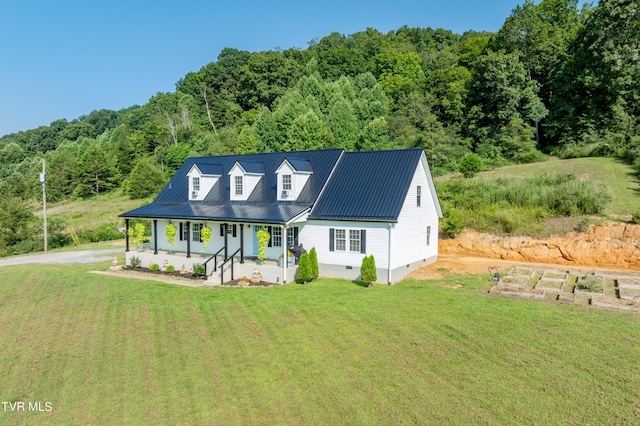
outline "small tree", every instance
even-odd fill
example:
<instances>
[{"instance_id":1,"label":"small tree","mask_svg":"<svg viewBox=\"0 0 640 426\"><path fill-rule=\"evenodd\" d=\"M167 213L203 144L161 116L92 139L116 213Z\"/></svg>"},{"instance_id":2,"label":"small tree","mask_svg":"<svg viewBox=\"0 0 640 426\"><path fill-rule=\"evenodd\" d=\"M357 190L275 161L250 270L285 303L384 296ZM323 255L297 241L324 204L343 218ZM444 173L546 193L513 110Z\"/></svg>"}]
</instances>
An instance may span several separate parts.
<instances>
[{"instance_id":1,"label":"small tree","mask_svg":"<svg viewBox=\"0 0 640 426\"><path fill-rule=\"evenodd\" d=\"M373 255L363 257L360 273L362 281L364 281L369 288L377 279L377 274L375 262Z\"/></svg>"},{"instance_id":2,"label":"small tree","mask_svg":"<svg viewBox=\"0 0 640 426\"><path fill-rule=\"evenodd\" d=\"M303 284L312 280L313 278L313 274L312 270L311 261L308 253L303 253L300 257L300 259L297 271L297 281Z\"/></svg>"},{"instance_id":3,"label":"small tree","mask_svg":"<svg viewBox=\"0 0 640 426\"><path fill-rule=\"evenodd\" d=\"M474 176L483 169L484 165L482 160L480 156L474 153L468 153L463 156L460 160L459 166L459 170L465 178L470 178Z\"/></svg>"},{"instance_id":4,"label":"small tree","mask_svg":"<svg viewBox=\"0 0 640 426\"><path fill-rule=\"evenodd\" d=\"M309 253L310 260L311 262L312 274L314 279L319 277L319 268L317 254L315 247L312 247Z\"/></svg>"},{"instance_id":5,"label":"small tree","mask_svg":"<svg viewBox=\"0 0 640 426\"><path fill-rule=\"evenodd\" d=\"M258 259L262 262L267 258L266 249L268 243L271 237L268 231L263 229L259 229L257 233L258 251Z\"/></svg>"}]
</instances>

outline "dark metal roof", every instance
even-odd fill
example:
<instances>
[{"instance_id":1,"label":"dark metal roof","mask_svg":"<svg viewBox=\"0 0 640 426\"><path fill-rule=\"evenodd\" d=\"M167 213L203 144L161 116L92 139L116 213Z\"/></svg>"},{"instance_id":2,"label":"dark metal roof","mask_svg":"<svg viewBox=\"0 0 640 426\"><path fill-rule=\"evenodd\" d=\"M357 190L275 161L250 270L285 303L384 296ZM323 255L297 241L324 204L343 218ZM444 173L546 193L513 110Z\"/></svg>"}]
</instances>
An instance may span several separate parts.
<instances>
[{"instance_id":1,"label":"dark metal roof","mask_svg":"<svg viewBox=\"0 0 640 426\"><path fill-rule=\"evenodd\" d=\"M307 160L296 158L287 157L286 159L296 171L309 172L313 172L313 170L310 162Z\"/></svg>"},{"instance_id":2,"label":"dark metal roof","mask_svg":"<svg viewBox=\"0 0 640 426\"><path fill-rule=\"evenodd\" d=\"M270 205L259 205L246 203L222 204L213 204L202 202L191 202L178 204L152 203L121 215L130 218L159 218L197 220L210 220L236 222L279 223L285 223L309 209L309 206L292 204Z\"/></svg>"},{"instance_id":3,"label":"dark metal roof","mask_svg":"<svg viewBox=\"0 0 640 426\"><path fill-rule=\"evenodd\" d=\"M220 164L198 163L195 163L195 166L199 169L202 174L207 175L215 175L219 176L222 175L222 165Z\"/></svg>"},{"instance_id":4,"label":"dark metal roof","mask_svg":"<svg viewBox=\"0 0 640 426\"><path fill-rule=\"evenodd\" d=\"M238 164L243 168L246 173L250 173L263 174L265 173L265 168L263 163L261 162L245 161L238 161Z\"/></svg>"},{"instance_id":5,"label":"dark metal roof","mask_svg":"<svg viewBox=\"0 0 640 426\"><path fill-rule=\"evenodd\" d=\"M250 221L269 223L285 223L311 207L316 201L338 160L343 152L342 148L328 150L254 154L188 158L151 204L122 214L121 217L150 218L177 218L188 219L193 218L214 220L239 221ZM259 169L254 166L260 163L264 174L247 201L230 201L230 177L227 172L222 175L203 201L189 201L187 174L194 164L207 164L218 165L224 170L231 170L237 161L248 172L247 167L254 173ZM306 160L313 169L313 173L295 201L277 201L277 176L275 172L285 159Z\"/></svg>"},{"instance_id":6,"label":"dark metal roof","mask_svg":"<svg viewBox=\"0 0 640 426\"><path fill-rule=\"evenodd\" d=\"M212 220L235 222L286 223L311 208L310 219L333 220L351 220L393 222L397 220L423 150L418 148L405 150L357 152L346 153L341 149L280 153L268 153L191 158L186 161L152 203L120 215L132 218L158 218ZM238 162L248 173L263 170L264 174L246 201L230 201L230 176L224 172L203 201L189 201L188 196L188 172L194 164L209 164L218 166L223 170L230 170ZM278 201L276 171L286 159L292 166L314 171L295 201ZM437 204L437 197L430 179L430 186Z\"/></svg>"},{"instance_id":7,"label":"dark metal roof","mask_svg":"<svg viewBox=\"0 0 640 426\"><path fill-rule=\"evenodd\" d=\"M346 220L379 221L392 222L397 220L422 153L422 149L410 149L406 150L357 152L345 153L341 158L324 191L312 210L309 219Z\"/></svg>"}]
</instances>

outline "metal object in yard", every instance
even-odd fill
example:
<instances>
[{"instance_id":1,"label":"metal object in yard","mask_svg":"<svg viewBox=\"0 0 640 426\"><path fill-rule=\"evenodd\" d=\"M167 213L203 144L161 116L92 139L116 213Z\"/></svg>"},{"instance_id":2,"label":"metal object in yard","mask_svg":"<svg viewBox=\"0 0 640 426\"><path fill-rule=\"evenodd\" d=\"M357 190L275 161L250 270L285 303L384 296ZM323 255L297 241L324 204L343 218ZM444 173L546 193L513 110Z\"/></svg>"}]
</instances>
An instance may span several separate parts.
<instances>
[{"instance_id":1,"label":"metal object in yard","mask_svg":"<svg viewBox=\"0 0 640 426\"><path fill-rule=\"evenodd\" d=\"M490 280L493 281L497 282L500 280L501 276L501 275L499 272L498 267L494 266L492 267L488 267L489 272L490 276Z\"/></svg>"}]
</instances>

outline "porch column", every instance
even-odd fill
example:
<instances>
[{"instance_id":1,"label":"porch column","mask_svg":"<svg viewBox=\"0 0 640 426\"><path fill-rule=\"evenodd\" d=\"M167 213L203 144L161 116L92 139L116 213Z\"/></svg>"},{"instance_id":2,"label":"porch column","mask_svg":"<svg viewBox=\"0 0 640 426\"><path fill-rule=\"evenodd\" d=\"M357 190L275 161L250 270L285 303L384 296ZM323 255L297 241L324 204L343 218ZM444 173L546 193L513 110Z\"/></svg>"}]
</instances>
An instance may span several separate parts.
<instances>
[{"instance_id":1,"label":"porch column","mask_svg":"<svg viewBox=\"0 0 640 426\"><path fill-rule=\"evenodd\" d=\"M286 272L287 274L288 262L288 258L287 235L287 231L288 227L286 225L282 225L282 235L283 257L283 284L286 284L287 277Z\"/></svg>"},{"instance_id":2,"label":"porch column","mask_svg":"<svg viewBox=\"0 0 640 426\"><path fill-rule=\"evenodd\" d=\"M224 236L224 253L225 261L228 257L228 234L227 230L228 224L226 223L223 224Z\"/></svg>"},{"instance_id":3,"label":"porch column","mask_svg":"<svg viewBox=\"0 0 640 426\"><path fill-rule=\"evenodd\" d=\"M128 252L130 251L129 240L129 220L127 217L125 220L125 226L126 244L126 252Z\"/></svg>"},{"instance_id":4,"label":"porch column","mask_svg":"<svg viewBox=\"0 0 640 426\"><path fill-rule=\"evenodd\" d=\"M154 243L154 254L158 254L158 246L157 227L157 219L154 219L153 221L153 225Z\"/></svg>"},{"instance_id":5,"label":"porch column","mask_svg":"<svg viewBox=\"0 0 640 426\"><path fill-rule=\"evenodd\" d=\"M187 232L187 256L185 257L190 258L191 256L191 249L190 245L191 241L190 221L186 221L185 226L186 224Z\"/></svg>"},{"instance_id":6,"label":"porch column","mask_svg":"<svg viewBox=\"0 0 640 426\"><path fill-rule=\"evenodd\" d=\"M244 263L244 234L243 227L244 229L244 224L240 224L240 262L241 264Z\"/></svg>"}]
</instances>

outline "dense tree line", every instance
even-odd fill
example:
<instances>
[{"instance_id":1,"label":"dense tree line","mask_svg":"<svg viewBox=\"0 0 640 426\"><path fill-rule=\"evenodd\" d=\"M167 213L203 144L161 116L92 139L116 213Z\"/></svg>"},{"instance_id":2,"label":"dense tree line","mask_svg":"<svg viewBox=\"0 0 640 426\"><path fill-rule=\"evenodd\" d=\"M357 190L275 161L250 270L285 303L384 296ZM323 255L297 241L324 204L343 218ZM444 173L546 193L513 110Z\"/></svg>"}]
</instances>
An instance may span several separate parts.
<instances>
[{"instance_id":1,"label":"dense tree line","mask_svg":"<svg viewBox=\"0 0 640 426\"><path fill-rule=\"evenodd\" d=\"M640 147L640 7L635 0L601 0L598 5L579 8L577 0L525 0L507 19L498 33L470 32L458 34L442 29L403 27L385 34L371 28L348 36L337 33L310 42L308 48L251 52L225 47L216 60L178 80L175 92L155 94L146 104L118 111L100 110L72 121L58 120L48 125L0 138L0 196L24 200L39 199L38 173L43 157L48 161L48 193L52 201L89 196L122 186L132 198L153 194L188 156L341 147L350 150L389 149L411 147L424 148L435 175L458 169L460 159L474 152L485 165L539 161L547 152L562 156L611 155L638 162Z\"/></svg>"}]
</instances>

